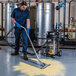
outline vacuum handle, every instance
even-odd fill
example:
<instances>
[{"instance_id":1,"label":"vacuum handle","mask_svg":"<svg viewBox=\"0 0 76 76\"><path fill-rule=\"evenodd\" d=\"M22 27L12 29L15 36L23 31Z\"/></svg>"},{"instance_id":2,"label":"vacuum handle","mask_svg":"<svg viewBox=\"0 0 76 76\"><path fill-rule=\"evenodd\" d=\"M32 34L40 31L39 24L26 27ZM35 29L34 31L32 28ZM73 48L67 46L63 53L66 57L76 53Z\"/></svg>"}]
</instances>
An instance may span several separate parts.
<instances>
[{"instance_id":1,"label":"vacuum handle","mask_svg":"<svg viewBox=\"0 0 76 76\"><path fill-rule=\"evenodd\" d=\"M34 46L33 43L30 38L25 27L22 26L20 27L24 29L29 40L33 49L36 56L39 62L41 62L37 54Z\"/></svg>"}]
</instances>

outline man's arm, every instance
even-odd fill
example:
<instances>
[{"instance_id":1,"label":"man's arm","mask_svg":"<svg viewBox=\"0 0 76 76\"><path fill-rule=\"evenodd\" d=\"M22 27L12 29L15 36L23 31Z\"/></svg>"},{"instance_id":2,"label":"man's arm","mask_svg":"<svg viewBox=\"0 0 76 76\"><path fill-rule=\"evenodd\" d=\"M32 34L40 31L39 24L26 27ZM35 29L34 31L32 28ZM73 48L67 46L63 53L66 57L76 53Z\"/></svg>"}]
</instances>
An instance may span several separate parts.
<instances>
[{"instance_id":1,"label":"man's arm","mask_svg":"<svg viewBox=\"0 0 76 76\"><path fill-rule=\"evenodd\" d=\"M15 9L14 9L11 15L11 19L13 23L14 22L17 27L21 27L21 26L17 21L16 23L15 16Z\"/></svg>"},{"instance_id":2,"label":"man's arm","mask_svg":"<svg viewBox=\"0 0 76 76\"><path fill-rule=\"evenodd\" d=\"M30 19L28 19L26 20L27 28L30 28Z\"/></svg>"},{"instance_id":3,"label":"man's arm","mask_svg":"<svg viewBox=\"0 0 76 76\"><path fill-rule=\"evenodd\" d=\"M16 21L14 18L11 18L12 22L14 22L15 23L17 27L21 27L21 25L17 22Z\"/></svg>"},{"instance_id":4,"label":"man's arm","mask_svg":"<svg viewBox=\"0 0 76 76\"><path fill-rule=\"evenodd\" d=\"M16 23L16 20L13 18L11 18L12 22Z\"/></svg>"}]
</instances>

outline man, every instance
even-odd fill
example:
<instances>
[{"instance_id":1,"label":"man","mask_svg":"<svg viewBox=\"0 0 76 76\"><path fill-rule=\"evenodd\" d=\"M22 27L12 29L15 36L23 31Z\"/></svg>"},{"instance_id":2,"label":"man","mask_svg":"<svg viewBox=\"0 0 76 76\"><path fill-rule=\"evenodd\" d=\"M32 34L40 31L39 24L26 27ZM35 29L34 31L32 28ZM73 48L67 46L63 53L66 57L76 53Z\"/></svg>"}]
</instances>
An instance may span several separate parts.
<instances>
[{"instance_id":1,"label":"man","mask_svg":"<svg viewBox=\"0 0 76 76\"><path fill-rule=\"evenodd\" d=\"M26 60L28 60L27 53L27 46L28 40L25 30L19 26L24 26L26 29L28 34L29 34L30 26L30 13L27 9L27 5L25 1L23 1L20 3L20 7L14 9L11 15L11 19L15 24L16 25L15 30L15 52L11 53L11 55L18 55L19 53L19 44L21 36L22 38L23 46L23 50L24 56L22 57Z\"/></svg>"}]
</instances>

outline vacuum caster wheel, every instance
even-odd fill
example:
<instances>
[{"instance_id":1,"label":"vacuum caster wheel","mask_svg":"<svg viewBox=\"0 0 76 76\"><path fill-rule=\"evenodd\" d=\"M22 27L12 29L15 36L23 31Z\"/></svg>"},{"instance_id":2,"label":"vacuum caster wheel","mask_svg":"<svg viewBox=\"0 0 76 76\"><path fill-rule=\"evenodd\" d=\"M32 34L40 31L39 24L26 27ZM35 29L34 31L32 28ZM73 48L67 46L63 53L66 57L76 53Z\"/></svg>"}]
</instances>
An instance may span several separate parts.
<instances>
[{"instance_id":1,"label":"vacuum caster wheel","mask_svg":"<svg viewBox=\"0 0 76 76\"><path fill-rule=\"evenodd\" d=\"M57 56L62 56L62 50L60 50L57 54Z\"/></svg>"}]
</instances>

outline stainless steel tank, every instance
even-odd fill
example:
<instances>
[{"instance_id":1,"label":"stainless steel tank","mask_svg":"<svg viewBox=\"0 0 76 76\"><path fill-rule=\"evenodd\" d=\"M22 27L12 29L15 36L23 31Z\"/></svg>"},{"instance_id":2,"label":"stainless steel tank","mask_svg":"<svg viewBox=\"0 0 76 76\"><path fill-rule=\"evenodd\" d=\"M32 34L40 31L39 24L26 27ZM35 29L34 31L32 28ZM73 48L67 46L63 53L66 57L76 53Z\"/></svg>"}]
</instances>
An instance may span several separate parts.
<instances>
[{"instance_id":1,"label":"stainless steel tank","mask_svg":"<svg viewBox=\"0 0 76 76\"><path fill-rule=\"evenodd\" d=\"M48 32L50 31L54 31L54 4L52 3L47 3L49 2L45 3L38 3L36 13L36 34L37 38L38 42L37 40L38 44L39 45L40 45L44 44L46 40L45 39L47 35Z\"/></svg>"},{"instance_id":2,"label":"stainless steel tank","mask_svg":"<svg viewBox=\"0 0 76 76\"><path fill-rule=\"evenodd\" d=\"M17 4L11 3L7 3L5 6L5 26L6 30L5 28L5 34L7 34L12 27L13 25L14 27L14 24L11 20L11 14L13 10L13 9L18 7ZM7 38L8 43L15 43L15 41L14 30L11 32L10 33Z\"/></svg>"}]
</instances>

